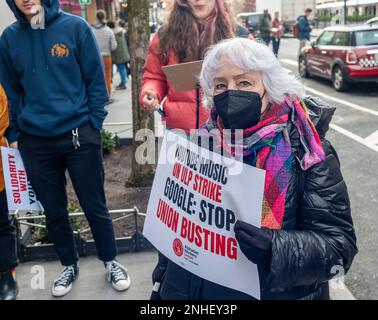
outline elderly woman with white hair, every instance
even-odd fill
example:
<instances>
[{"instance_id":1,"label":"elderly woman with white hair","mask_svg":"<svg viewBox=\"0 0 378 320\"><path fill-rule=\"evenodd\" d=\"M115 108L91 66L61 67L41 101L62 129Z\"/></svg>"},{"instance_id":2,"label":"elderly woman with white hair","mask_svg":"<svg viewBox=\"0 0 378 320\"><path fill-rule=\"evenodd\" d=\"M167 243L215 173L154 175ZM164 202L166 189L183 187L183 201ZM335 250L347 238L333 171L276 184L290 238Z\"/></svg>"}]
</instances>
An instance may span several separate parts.
<instances>
[{"instance_id":1,"label":"elderly woman with white hair","mask_svg":"<svg viewBox=\"0 0 378 320\"><path fill-rule=\"evenodd\" d=\"M211 109L211 115L204 127L197 133L201 137L212 137L215 141L214 146L220 146L223 153L236 157L242 157L245 163L266 170L261 229L239 220L234 227L236 238L241 250L247 258L258 266L262 299L330 299L328 280L348 271L357 252L356 241L347 189L341 173L337 153L325 137L330 121L335 110L314 98L305 98L302 84L282 68L273 53L263 44L245 39L229 39L221 42L210 49L206 55L200 79L206 105ZM152 278L158 289L153 296L164 299L253 299L248 295L213 283L194 275L160 255ZM243 130L242 148L235 148L235 139L230 139L237 129ZM231 273L229 277L237 277Z\"/></svg>"}]
</instances>

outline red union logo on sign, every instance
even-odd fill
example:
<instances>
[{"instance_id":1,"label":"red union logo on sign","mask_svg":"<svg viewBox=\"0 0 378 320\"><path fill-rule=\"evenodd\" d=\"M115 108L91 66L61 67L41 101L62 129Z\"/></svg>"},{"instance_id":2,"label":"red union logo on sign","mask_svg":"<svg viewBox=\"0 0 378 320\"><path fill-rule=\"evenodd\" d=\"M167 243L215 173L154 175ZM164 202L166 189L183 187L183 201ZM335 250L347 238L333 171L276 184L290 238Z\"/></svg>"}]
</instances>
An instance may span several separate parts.
<instances>
[{"instance_id":1,"label":"red union logo on sign","mask_svg":"<svg viewBox=\"0 0 378 320\"><path fill-rule=\"evenodd\" d=\"M180 257L183 255L183 245L180 239L176 238L173 242L173 249L176 255Z\"/></svg>"}]
</instances>

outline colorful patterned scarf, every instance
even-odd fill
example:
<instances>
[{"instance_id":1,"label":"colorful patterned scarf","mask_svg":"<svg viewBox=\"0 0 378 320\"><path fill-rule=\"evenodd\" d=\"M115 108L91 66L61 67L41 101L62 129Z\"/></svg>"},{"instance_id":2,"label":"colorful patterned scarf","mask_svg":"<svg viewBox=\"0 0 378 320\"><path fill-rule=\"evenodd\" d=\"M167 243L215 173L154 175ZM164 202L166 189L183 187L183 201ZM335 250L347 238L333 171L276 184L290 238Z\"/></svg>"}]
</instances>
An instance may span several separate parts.
<instances>
[{"instance_id":1,"label":"colorful patterned scarf","mask_svg":"<svg viewBox=\"0 0 378 320\"><path fill-rule=\"evenodd\" d=\"M266 171L262 217L262 227L273 229L281 229L284 216L286 195L292 170L292 150L287 128L288 121L293 123L299 133L300 141L305 151L303 159L299 159L301 167L304 171L325 159L325 154L318 134L307 112L304 103L297 100L292 100L287 96L282 104L274 104L263 114L260 121L256 126L243 130L242 144L238 144L235 136L227 130L223 131L223 126L214 107L211 111L211 115L204 127L199 130L199 136L213 136L217 145L234 157L252 157L253 165Z\"/></svg>"}]
</instances>

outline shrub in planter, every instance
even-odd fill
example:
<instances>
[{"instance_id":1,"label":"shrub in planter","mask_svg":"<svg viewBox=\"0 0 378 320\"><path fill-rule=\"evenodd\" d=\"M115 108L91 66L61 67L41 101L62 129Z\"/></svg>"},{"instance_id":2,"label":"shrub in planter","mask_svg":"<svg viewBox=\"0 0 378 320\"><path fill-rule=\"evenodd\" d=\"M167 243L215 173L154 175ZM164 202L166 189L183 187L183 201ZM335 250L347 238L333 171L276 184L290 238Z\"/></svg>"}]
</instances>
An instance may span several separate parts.
<instances>
[{"instance_id":1,"label":"shrub in planter","mask_svg":"<svg viewBox=\"0 0 378 320\"><path fill-rule=\"evenodd\" d=\"M318 16L317 18L319 22L329 22L331 21L333 17L332 16L328 16L324 15L322 16Z\"/></svg>"},{"instance_id":2,"label":"shrub in planter","mask_svg":"<svg viewBox=\"0 0 378 320\"><path fill-rule=\"evenodd\" d=\"M45 244L50 242L48 237L48 233L47 228L37 228L34 233L36 238L34 243L36 243L40 242ZM72 228L74 232L82 230L85 226L85 218L83 217L71 217L70 219ZM76 206L73 202L70 202L68 206L68 212L71 213L76 213L81 212L81 209ZM45 220L42 220L39 224L44 225L45 227L46 223Z\"/></svg>"},{"instance_id":3,"label":"shrub in planter","mask_svg":"<svg viewBox=\"0 0 378 320\"><path fill-rule=\"evenodd\" d=\"M113 134L110 132L104 129L101 130L102 142L103 150L103 154L109 154L113 152L116 146L116 143L113 137Z\"/></svg>"},{"instance_id":4,"label":"shrub in planter","mask_svg":"<svg viewBox=\"0 0 378 320\"><path fill-rule=\"evenodd\" d=\"M351 16L348 16L347 19L348 22L363 22L368 20L374 17L374 15L359 14L358 16L356 13Z\"/></svg>"}]
</instances>

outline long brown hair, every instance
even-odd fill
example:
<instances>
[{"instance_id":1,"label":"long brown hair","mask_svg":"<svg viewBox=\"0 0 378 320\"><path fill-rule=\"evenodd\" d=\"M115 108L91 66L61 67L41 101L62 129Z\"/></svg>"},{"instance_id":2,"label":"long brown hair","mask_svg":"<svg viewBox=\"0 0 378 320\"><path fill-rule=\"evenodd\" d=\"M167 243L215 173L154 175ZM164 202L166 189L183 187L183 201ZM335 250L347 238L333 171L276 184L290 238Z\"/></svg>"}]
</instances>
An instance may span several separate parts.
<instances>
[{"instance_id":1,"label":"long brown hair","mask_svg":"<svg viewBox=\"0 0 378 320\"><path fill-rule=\"evenodd\" d=\"M159 58L162 63L168 63L169 55L172 50L178 58L180 63L202 59L206 49L211 46L224 39L234 37L236 24L232 20L229 6L225 0L215 0L216 4L212 13L207 17L202 25L198 23L187 1L188 0L176 0L173 8L168 19L168 23L159 30L160 53Z\"/></svg>"}]
</instances>

